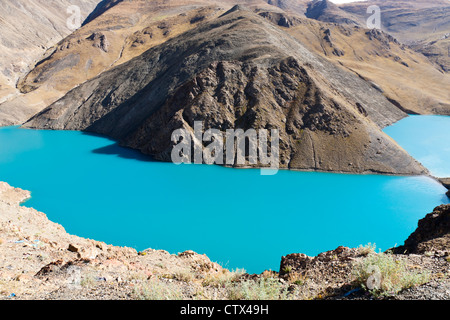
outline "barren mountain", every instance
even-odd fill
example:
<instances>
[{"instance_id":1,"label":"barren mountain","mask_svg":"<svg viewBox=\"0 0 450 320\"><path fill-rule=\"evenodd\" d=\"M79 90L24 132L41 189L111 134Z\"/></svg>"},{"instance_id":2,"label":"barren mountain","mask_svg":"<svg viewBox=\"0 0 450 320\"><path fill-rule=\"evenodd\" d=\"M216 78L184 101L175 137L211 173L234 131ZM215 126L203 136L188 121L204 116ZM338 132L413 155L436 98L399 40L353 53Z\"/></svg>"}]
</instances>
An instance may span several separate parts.
<instances>
[{"instance_id":1,"label":"barren mountain","mask_svg":"<svg viewBox=\"0 0 450 320\"><path fill-rule=\"evenodd\" d=\"M356 15L347 13L328 1L314 1L308 5L308 0L234 0L209 1L201 0L167 1L153 1L151 6L144 0L132 1L102 1L86 21L84 26L48 50L42 59L25 78L18 83L18 88L25 94L0 105L0 125L20 124L66 94L69 90L94 77L141 54L149 49L198 26L220 16L236 2L242 3L295 37L310 49L344 66L380 88L391 101L403 110L410 113L429 114L450 114L450 98L448 92L449 78L436 73L423 57L402 46L393 38L385 34L368 33L366 29L348 28L344 22L349 22L352 27L357 16L365 13L355 9ZM310 19L306 19L304 14L307 10L320 13L313 18L321 20L337 19L344 24L339 26L325 22L315 23ZM442 40L439 47L441 51L436 52L436 45L427 46L427 55L439 60L444 49Z\"/></svg>"},{"instance_id":2,"label":"barren mountain","mask_svg":"<svg viewBox=\"0 0 450 320\"><path fill-rule=\"evenodd\" d=\"M370 0L370 1L350 3L339 6L344 11L360 18L364 22L368 17L366 10L369 5L378 5L381 10L381 20L383 30L389 33L403 43L410 45L419 52L430 58L430 60L436 64L438 68L447 73L450 69L450 56L447 51L450 45L450 1L444 0L411 0L407 1L387 0Z\"/></svg>"},{"instance_id":3,"label":"barren mountain","mask_svg":"<svg viewBox=\"0 0 450 320\"><path fill-rule=\"evenodd\" d=\"M381 128L403 118L407 115L387 100L377 89L353 73L337 66L309 50L281 29L248 9L236 7L227 13L167 41L79 86L29 121L25 126L34 128L85 130L108 135L121 141L124 145L135 148L160 160L168 161L173 144L171 137L173 130L181 128L192 130L194 121L204 121L206 128L218 128L224 131L233 128L249 129L280 128L282 167L288 168L351 172L424 173L425 169L382 132Z\"/></svg>"},{"instance_id":4,"label":"barren mountain","mask_svg":"<svg viewBox=\"0 0 450 320\"><path fill-rule=\"evenodd\" d=\"M349 24L360 25L359 19L353 16L345 11L341 9L335 4L328 0L314 0L309 3L305 15L309 18L325 22L329 22L343 24Z\"/></svg>"},{"instance_id":5,"label":"barren mountain","mask_svg":"<svg viewBox=\"0 0 450 320\"><path fill-rule=\"evenodd\" d=\"M16 93L15 86L20 77L24 76L42 55L48 47L52 46L73 31L68 29L67 25L67 21L71 14L67 12L70 5L77 5L81 10L82 17L86 18L88 14L92 11L100 0L89 0L85 1L77 0L62 0L52 1L50 6L49 1L37 0L2 0L0 3L0 32L1 36L0 47L0 103L8 99Z\"/></svg>"},{"instance_id":6,"label":"barren mountain","mask_svg":"<svg viewBox=\"0 0 450 320\"><path fill-rule=\"evenodd\" d=\"M21 124L38 112L61 97L71 89L91 78L142 53L150 48L186 31L223 13L231 7L235 2L244 3L251 8L255 7L283 11L263 0L221 0L217 1L203 0L155 0L150 2L146 0L123 1L115 0L103 0L84 22L84 27L76 31L63 40L49 48L34 67L33 61L29 61L25 64L32 70L26 77L17 82L17 86L23 94L11 99L6 103L0 105L0 125ZM13 43L15 39L11 34L4 38ZM33 56L28 50L24 50L20 53L26 56ZM66 10L56 7L59 13L65 14ZM40 28L35 24L33 28L40 31ZM39 56L45 51L41 48Z\"/></svg>"},{"instance_id":7,"label":"barren mountain","mask_svg":"<svg viewBox=\"0 0 450 320\"><path fill-rule=\"evenodd\" d=\"M380 30L370 30L353 25L326 23L292 16L285 14L284 19L291 22L286 24L290 28L280 27L284 31L292 35L311 50L324 56L328 59L335 62L353 72L370 83L393 103L405 112L412 114L450 114L450 97L448 89L450 85L450 76L436 69L428 59L407 46L402 44L392 36Z\"/></svg>"}]
</instances>

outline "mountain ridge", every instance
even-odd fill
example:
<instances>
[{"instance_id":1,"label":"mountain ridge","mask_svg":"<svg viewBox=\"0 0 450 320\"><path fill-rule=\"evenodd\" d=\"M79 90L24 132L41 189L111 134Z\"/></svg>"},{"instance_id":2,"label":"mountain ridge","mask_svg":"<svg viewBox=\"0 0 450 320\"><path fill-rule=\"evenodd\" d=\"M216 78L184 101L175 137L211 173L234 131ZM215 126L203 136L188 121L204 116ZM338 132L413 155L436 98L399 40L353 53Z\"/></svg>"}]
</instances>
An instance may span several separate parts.
<instances>
[{"instance_id":1,"label":"mountain ridge","mask_svg":"<svg viewBox=\"0 0 450 320\"><path fill-rule=\"evenodd\" d=\"M422 173L427 171L382 133L380 129L406 116L375 89L357 76L343 70L311 52L275 26L250 11L237 11L202 25L166 42L80 86L29 121L25 126L31 128L85 130L108 135L159 160L169 161L170 139L171 130L182 128L192 130L194 120L204 120L206 128L215 127L223 129L236 127L260 129L270 127L283 128L281 133L282 167L331 171L361 172L374 171L394 173ZM280 84L291 82L284 89ZM250 33L254 39L248 40ZM170 61L178 61L174 66ZM333 148L339 144L343 148Z\"/></svg>"}]
</instances>

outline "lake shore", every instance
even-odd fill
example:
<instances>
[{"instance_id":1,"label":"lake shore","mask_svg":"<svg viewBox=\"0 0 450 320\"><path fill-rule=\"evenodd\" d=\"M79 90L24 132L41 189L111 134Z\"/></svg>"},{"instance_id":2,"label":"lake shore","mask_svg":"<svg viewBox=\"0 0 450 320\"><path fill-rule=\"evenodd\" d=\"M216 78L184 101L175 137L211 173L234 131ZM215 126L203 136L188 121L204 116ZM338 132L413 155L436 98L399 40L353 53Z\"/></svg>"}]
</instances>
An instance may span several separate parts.
<instances>
[{"instance_id":1,"label":"lake shore","mask_svg":"<svg viewBox=\"0 0 450 320\"><path fill-rule=\"evenodd\" d=\"M240 271L230 271L211 261L208 257L189 251L174 255L164 251L150 249L140 252L130 248L113 246L100 242L69 235L62 226L49 221L45 214L19 205L30 196L30 192L11 187L5 183L0 183L0 190L0 275L0 299L57 299L113 299L199 299L214 300L247 298L239 295L242 284L257 283L263 279L280 290L280 299L372 299L371 294L357 288L353 276L355 265L367 258L370 248L340 248L313 257L297 254L281 257L280 272L267 272L257 275L250 275ZM443 235L424 241L424 245L418 244L419 248L426 248L425 252L410 252L406 255L394 254L395 259L404 260L409 269L425 271L430 275L425 284L404 290L390 297L396 299L450 299L448 218L450 214L450 205L443 205L438 215L442 220L433 228L444 229ZM427 217L425 225L429 227L431 218ZM262 293L255 288L255 298ZM420 225L415 235L420 233Z\"/></svg>"}]
</instances>

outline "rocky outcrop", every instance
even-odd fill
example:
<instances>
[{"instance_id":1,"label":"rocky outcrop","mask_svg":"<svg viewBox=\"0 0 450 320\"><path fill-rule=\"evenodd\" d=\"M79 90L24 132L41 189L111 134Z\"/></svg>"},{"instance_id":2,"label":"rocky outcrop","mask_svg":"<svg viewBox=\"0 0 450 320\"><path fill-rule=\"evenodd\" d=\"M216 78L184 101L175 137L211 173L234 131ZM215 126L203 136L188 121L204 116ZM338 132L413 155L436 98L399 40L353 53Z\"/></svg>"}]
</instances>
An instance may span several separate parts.
<instances>
[{"instance_id":1,"label":"rocky outcrop","mask_svg":"<svg viewBox=\"0 0 450 320\"><path fill-rule=\"evenodd\" d=\"M282 27L289 28L293 27L303 22L298 18L281 13L277 12L259 12L259 15L270 21L275 24Z\"/></svg>"},{"instance_id":2,"label":"rocky outcrop","mask_svg":"<svg viewBox=\"0 0 450 320\"><path fill-rule=\"evenodd\" d=\"M450 178L442 178L438 180L443 184L444 188L445 187L449 190L446 194L450 199Z\"/></svg>"},{"instance_id":3,"label":"rocky outcrop","mask_svg":"<svg viewBox=\"0 0 450 320\"><path fill-rule=\"evenodd\" d=\"M306 17L317 20L325 22L344 24L360 25L359 19L344 11L340 9L337 5L332 2L328 0L314 0L309 3L306 13L305 12Z\"/></svg>"},{"instance_id":4,"label":"rocky outcrop","mask_svg":"<svg viewBox=\"0 0 450 320\"><path fill-rule=\"evenodd\" d=\"M395 252L401 254L405 253L409 254L413 253L420 254L431 252L438 252L444 256L448 256L450 253L450 205L443 205L434 209L434 211L418 222L418 227L405 242L404 245L394 249Z\"/></svg>"},{"instance_id":5,"label":"rocky outcrop","mask_svg":"<svg viewBox=\"0 0 450 320\"><path fill-rule=\"evenodd\" d=\"M192 131L194 121L204 121L205 129L216 128L223 131L236 128L251 129L278 128L281 136L281 168L350 172L377 172L397 174L423 174L426 170L379 130L407 115L389 102L382 94L361 78L338 67L308 50L300 43L257 15L247 10L237 10L196 28L166 42L78 87L29 121L25 126L31 128L84 130L104 134L119 140L125 145L139 150L160 160L168 161L173 144L171 137L173 130L182 128Z\"/></svg>"},{"instance_id":6,"label":"rocky outcrop","mask_svg":"<svg viewBox=\"0 0 450 320\"><path fill-rule=\"evenodd\" d=\"M315 257L310 257L304 254L292 254L282 257L279 274L282 278L288 281L296 278L308 280L308 286L310 291L319 293L327 291L327 295L342 295L351 290L351 287L353 266L356 261L364 256L360 250L346 247L338 247L337 249L322 253Z\"/></svg>"},{"instance_id":7,"label":"rocky outcrop","mask_svg":"<svg viewBox=\"0 0 450 320\"><path fill-rule=\"evenodd\" d=\"M94 43L92 45L97 48L98 48L107 53L108 52L109 44L107 37L102 33L96 32L89 37L88 36L88 40L90 40Z\"/></svg>"}]
</instances>

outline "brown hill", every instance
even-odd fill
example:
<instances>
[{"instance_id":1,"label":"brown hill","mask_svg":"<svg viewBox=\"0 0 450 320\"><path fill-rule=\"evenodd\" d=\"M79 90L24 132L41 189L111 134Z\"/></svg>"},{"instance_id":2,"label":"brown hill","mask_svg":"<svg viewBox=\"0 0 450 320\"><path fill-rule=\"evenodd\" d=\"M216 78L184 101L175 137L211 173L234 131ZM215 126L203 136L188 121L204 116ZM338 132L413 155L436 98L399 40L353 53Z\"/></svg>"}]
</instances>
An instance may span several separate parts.
<instances>
[{"instance_id":1,"label":"brown hill","mask_svg":"<svg viewBox=\"0 0 450 320\"><path fill-rule=\"evenodd\" d=\"M76 5L80 7L82 16L85 17L92 11L100 0L89 0L85 1L77 0L72 1L64 0L53 1L50 6L47 1L11 0L3 0L0 4L0 31L1 35L0 48L0 103L5 101L11 98L17 94L15 87L18 80L27 73L34 64L40 58L47 48L53 45L72 32L67 26L67 19L71 16L67 12L67 8L72 5ZM0 118L4 117L0 109Z\"/></svg>"},{"instance_id":2,"label":"brown hill","mask_svg":"<svg viewBox=\"0 0 450 320\"><path fill-rule=\"evenodd\" d=\"M450 85L450 76L438 71L427 58L404 45L388 34L382 31L365 29L357 26L342 25L331 23L325 23L293 16L284 15L286 20L291 22L289 28L281 27L285 32L290 34L303 43L311 50L323 55L328 59L335 62L353 72L369 82L403 111L413 114L450 114L450 95L448 89Z\"/></svg>"},{"instance_id":3,"label":"brown hill","mask_svg":"<svg viewBox=\"0 0 450 320\"><path fill-rule=\"evenodd\" d=\"M184 32L225 12L236 2L243 3L251 8L257 6L261 8L276 10L274 6L270 5L264 0L222 0L218 1L200 0L187 0L181 1L169 0L157 0L153 1L141 0L126 1L106 0L101 2L86 20L84 26L50 48L27 76L19 81L17 85L22 94L0 105L0 125L18 124L22 123L41 110L61 97L71 89L91 78L142 53L150 48ZM21 54L29 56L29 50L23 50ZM30 60L26 65L30 67L34 65ZM33 29L39 30L39 26L34 24Z\"/></svg>"},{"instance_id":4,"label":"brown hill","mask_svg":"<svg viewBox=\"0 0 450 320\"><path fill-rule=\"evenodd\" d=\"M349 24L360 25L358 18L353 16L345 11L341 9L334 3L328 0L314 0L309 3L305 15L309 18L325 22L337 23L342 24Z\"/></svg>"},{"instance_id":5,"label":"brown hill","mask_svg":"<svg viewBox=\"0 0 450 320\"><path fill-rule=\"evenodd\" d=\"M450 33L450 2L445 0L433 0L429 1L421 0L399 1L395 0L370 0L370 1L350 3L339 6L342 10L359 17L364 22L367 18L366 10L369 5L377 5L381 8L382 18L381 20L383 29L403 43L410 45L417 51L427 56L441 71L448 72L450 69L450 57L448 50L450 43L449 37Z\"/></svg>"},{"instance_id":6,"label":"brown hill","mask_svg":"<svg viewBox=\"0 0 450 320\"><path fill-rule=\"evenodd\" d=\"M241 128L246 129L279 128L281 137L281 166L287 168L350 172L423 173L424 169L379 129L407 115L388 101L378 90L356 75L337 66L309 50L282 30L248 10L236 10L211 20L167 41L79 86L29 121L25 126L34 128L85 130L105 134L122 141L126 145L168 162L172 146L171 133L178 128L192 129L194 120L204 120L206 128Z\"/></svg>"},{"instance_id":7,"label":"brown hill","mask_svg":"<svg viewBox=\"0 0 450 320\"><path fill-rule=\"evenodd\" d=\"M173 1L155 1L150 7L146 1L123 1L102 2L94 13L91 21L49 50L47 56L18 84L21 91L27 94L0 106L0 110L13 112L16 119L14 124L22 123L36 113L63 96L69 90L111 68L138 56L147 50L214 18L225 12L234 1L221 1L219 7L210 1L206 4L203 0ZM429 113L448 114L449 97L447 92L448 78L435 73L420 55L411 55L411 50L399 50L397 44L387 38L378 41L361 29L356 32L347 28L343 33L340 27L316 24L303 20L302 15L295 15L294 10L306 6L304 1L269 1L269 6L265 1L250 0L237 2L244 3L274 23L284 27L297 26L287 31L315 51L341 63L346 62L345 66L381 87L388 97L404 110L413 113ZM329 2L317 1L313 3L325 3L328 8L324 11L334 11L337 7ZM328 29L335 29L333 43L330 36L323 34ZM292 13L288 15L276 6L288 9ZM397 47L391 51L390 45ZM418 82L415 74L420 74ZM355 33L359 36L348 36Z\"/></svg>"}]
</instances>

